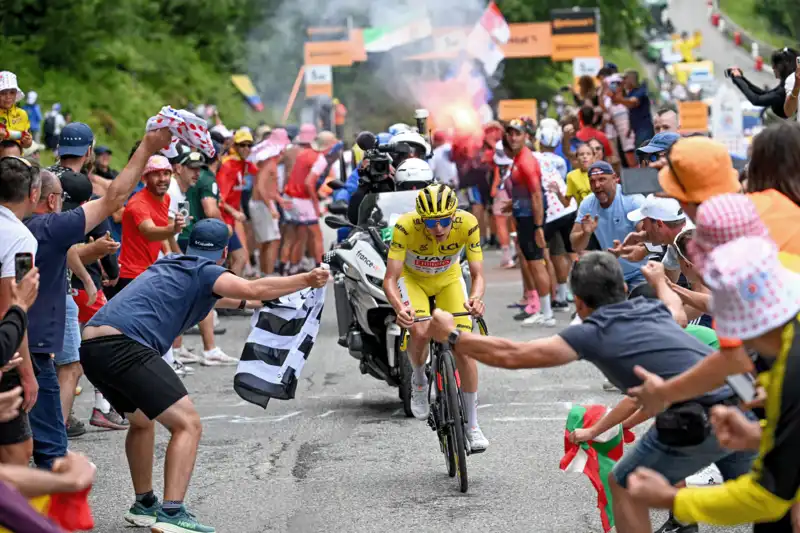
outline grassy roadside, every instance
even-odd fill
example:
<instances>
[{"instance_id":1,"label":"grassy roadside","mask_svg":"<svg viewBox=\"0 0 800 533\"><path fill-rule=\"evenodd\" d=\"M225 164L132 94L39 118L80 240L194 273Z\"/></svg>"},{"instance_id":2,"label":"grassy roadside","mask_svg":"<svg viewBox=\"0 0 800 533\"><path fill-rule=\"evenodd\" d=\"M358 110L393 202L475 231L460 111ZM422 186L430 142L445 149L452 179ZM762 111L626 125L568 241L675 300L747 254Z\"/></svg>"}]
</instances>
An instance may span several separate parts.
<instances>
[{"instance_id":1,"label":"grassy roadside","mask_svg":"<svg viewBox=\"0 0 800 533\"><path fill-rule=\"evenodd\" d=\"M757 8L758 0L725 0L720 2L720 9L738 25L745 29L747 33L757 40L771 45L777 48L781 48L785 46L794 46L795 44L791 38L777 34L771 27L768 21L757 12Z\"/></svg>"}]
</instances>

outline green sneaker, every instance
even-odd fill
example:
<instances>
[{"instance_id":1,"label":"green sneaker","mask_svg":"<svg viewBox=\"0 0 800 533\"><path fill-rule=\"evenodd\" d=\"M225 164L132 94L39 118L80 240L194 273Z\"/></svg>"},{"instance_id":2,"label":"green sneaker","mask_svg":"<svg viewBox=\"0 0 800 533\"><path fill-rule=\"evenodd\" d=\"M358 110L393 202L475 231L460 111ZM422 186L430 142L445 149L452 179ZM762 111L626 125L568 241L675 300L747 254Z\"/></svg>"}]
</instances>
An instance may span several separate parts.
<instances>
[{"instance_id":1,"label":"green sneaker","mask_svg":"<svg viewBox=\"0 0 800 533\"><path fill-rule=\"evenodd\" d=\"M165 513L160 507L157 513L156 522L151 527L151 533L216 533L216 529L212 527L203 525L197 522L195 516L187 511L183 504L178 513L172 515Z\"/></svg>"},{"instance_id":2,"label":"green sneaker","mask_svg":"<svg viewBox=\"0 0 800 533\"><path fill-rule=\"evenodd\" d=\"M157 499L154 504L149 507L145 507L141 502L135 502L134 504L125 515L124 517L127 522L138 527L149 527L156 523L156 515L161 508L161 504Z\"/></svg>"}]
</instances>

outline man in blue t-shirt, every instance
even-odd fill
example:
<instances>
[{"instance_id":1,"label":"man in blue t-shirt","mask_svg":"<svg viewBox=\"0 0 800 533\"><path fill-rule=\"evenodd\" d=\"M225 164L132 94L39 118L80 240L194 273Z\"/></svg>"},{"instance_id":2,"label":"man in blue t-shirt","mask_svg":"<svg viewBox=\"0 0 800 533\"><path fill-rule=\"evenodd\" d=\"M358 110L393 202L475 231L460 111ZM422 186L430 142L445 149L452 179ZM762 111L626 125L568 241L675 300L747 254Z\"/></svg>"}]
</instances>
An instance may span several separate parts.
<instances>
[{"instance_id":1,"label":"man in blue t-shirt","mask_svg":"<svg viewBox=\"0 0 800 533\"><path fill-rule=\"evenodd\" d=\"M78 354L71 355L69 359L59 360L64 344L67 309L66 305L68 286L67 255L72 246L83 242L86 235L122 206L138 182L149 156L168 145L172 137L167 128L147 133L133 157L102 198L91 200L73 210L61 212L66 195L61 181L51 171L42 172L41 194L33 215L23 221L39 243L34 263L40 270L40 295L29 311L28 344L32 361L38 368L39 396L29 415L34 440L33 457L38 466L49 469L55 459L67 454L67 436L61 399L55 364L70 364L79 373ZM58 150L62 163L68 158L79 169L88 158L93 142L92 130L83 123L70 123L61 132ZM77 176L89 180L84 174ZM77 202L84 199L69 198Z\"/></svg>"},{"instance_id":2,"label":"man in blue t-shirt","mask_svg":"<svg viewBox=\"0 0 800 533\"><path fill-rule=\"evenodd\" d=\"M269 301L309 287L319 288L328 282L329 271L319 267L309 273L280 278L274 277L248 281L221 267L227 256L229 237L227 225L218 219L204 219L196 224L189 237L186 255L170 254L157 261L114 297L85 326L81 348L81 361L86 376L119 413L124 413L130 424L126 445L136 500L124 518L131 524L166 531L185 531L213 533L215 528L202 525L185 508L183 501L191 475L202 429L199 417L182 382L162 357L170 348L175 338L207 316L214 307L239 308L261 308L263 301ZM154 436L154 419L166 427L172 435L164 462L170 466L165 478L164 503L160 503L154 494L151 480Z\"/></svg>"},{"instance_id":3,"label":"man in blue t-shirt","mask_svg":"<svg viewBox=\"0 0 800 533\"><path fill-rule=\"evenodd\" d=\"M621 104L629 109L630 129L634 132L635 140L635 147L638 148L646 141L653 137L655 133L651 108L651 103L648 92L647 84L640 82L638 71L632 69L625 72L624 81L625 95L616 95L612 98L615 104Z\"/></svg>"},{"instance_id":4,"label":"man in blue t-shirt","mask_svg":"<svg viewBox=\"0 0 800 533\"><path fill-rule=\"evenodd\" d=\"M571 232L570 239L574 250L579 253L586 250L592 235L596 237L602 249L609 250L616 247L615 241L623 242L629 233L642 230L642 222L635 223L630 221L627 215L641 207L646 199L641 195L624 196L612 166L602 160L591 165L588 171L592 193L581 202L575 223ZM619 260L629 291L645 281L640 269L647 261L633 262L620 258Z\"/></svg>"},{"instance_id":5,"label":"man in blue t-shirt","mask_svg":"<svg viewBox=\"0 0 800 533\"><path fill-rule=\"evenodd\" d=\"M490 366L512 369L560 367L579 360L590 362L617 387L624 391L642 384L640 373L642 368L665 380L682 373L696 365L715 350L684 331L674 317L683 312L681 298L660 289L668 287L663 277L659 291L666 303L641 298L627 299L622 270L614 257L606 252L589 252L574 265L570 279L577 313L584 323L570 326L554 336L522 342L458 331L449 313L436 309L428 331L436 341L449 343L456 354L466 356ZM616 522L627 527L626 531L652 531L647 504L632 498L627 489L628 476L639 467L650 468L667 478L673 485L711 464L716 464L725 480L734 479L748 472L757 453L750 451L733 451L722 447L707 421L709 409L717 405L732 405L737 402L733 389L725 385L666 410L615 466L608 479L612 495ZM616 427L640 410L634 399L626 398L600 422L609 428ZM756 420L752 414L747 414L748 420Z\"/></svg>"}]
</instances>

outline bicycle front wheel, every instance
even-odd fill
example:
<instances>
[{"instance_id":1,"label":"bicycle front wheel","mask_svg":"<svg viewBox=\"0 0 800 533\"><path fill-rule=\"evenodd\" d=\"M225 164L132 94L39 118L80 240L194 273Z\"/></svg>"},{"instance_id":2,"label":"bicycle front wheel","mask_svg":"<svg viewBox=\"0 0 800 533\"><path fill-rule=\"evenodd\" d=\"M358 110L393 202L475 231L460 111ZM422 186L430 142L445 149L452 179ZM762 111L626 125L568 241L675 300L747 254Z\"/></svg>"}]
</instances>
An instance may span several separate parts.
<instances>
[{"instance_id":1,"label":"bicycle front wheel","mask_svg":"<svg viewBox=\"0 0 800 533\"><path fill-rule=\"evenodd\" d=\"M466 493L468 489L468 479L466 457L466 442L465 427L463 419L463 412L461 408L459 385L456 379L454 359L451 350L444 350L440 355L444 372L444 399L446 403L446 414L449 425L448 451L454 459L461 492Z\"/></svg>"}]
</instances>

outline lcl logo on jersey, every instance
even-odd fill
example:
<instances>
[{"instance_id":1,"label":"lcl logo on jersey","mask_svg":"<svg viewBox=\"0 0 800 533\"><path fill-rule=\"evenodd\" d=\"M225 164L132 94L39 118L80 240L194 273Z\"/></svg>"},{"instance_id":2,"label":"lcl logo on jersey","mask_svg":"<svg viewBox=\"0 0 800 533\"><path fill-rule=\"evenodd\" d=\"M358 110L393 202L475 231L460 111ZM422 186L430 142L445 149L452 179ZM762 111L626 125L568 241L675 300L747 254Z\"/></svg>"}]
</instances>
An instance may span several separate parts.
<instances>
[{"instance_id":1,"label":"lcl logo on jersey","mask_svg":"<svg viewBox=\"0 0 800 533\"><path fill-rule=\"evenodd\" d=\"M452 243L446 246L442 245L440 245L440 250L443 251L454 251L460 248L460 245L457 243Z\"/></svg>"}]
</instances>

